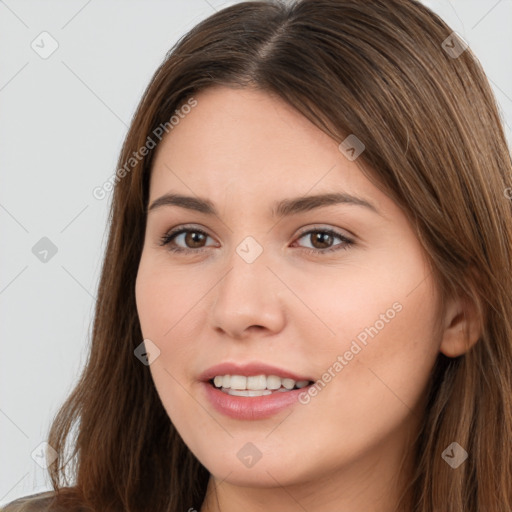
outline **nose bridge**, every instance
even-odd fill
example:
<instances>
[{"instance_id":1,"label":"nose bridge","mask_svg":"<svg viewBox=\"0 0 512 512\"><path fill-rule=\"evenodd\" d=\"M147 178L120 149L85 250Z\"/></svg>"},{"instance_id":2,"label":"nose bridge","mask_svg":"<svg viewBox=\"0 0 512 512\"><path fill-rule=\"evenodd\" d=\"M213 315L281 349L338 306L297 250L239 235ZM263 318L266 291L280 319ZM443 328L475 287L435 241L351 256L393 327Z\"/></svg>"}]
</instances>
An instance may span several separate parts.
<instances>
[{"instance_id":1,"label":"nose bridge","mask_svg":"<svg viewBox=\"0 0 512 512\"><path fill-rule=\"evenodd\" d=\"M267 267L271 266L270 255L254 237L247 236L235 248L230 258L226 260L227 273L218 285L215 300L212 311L214 325L234 336L240 336L246 328L255 325L274 330L279 329L284 317L279 291L279 281Z\"/></svg>"},{"instance_id":2,"label":"nose bridge","mask_svg":"<svg viewBox=\"0 0 512 512\"><path fill-rule=\"evenodd\" d=\"M258 242L254 237L248 236L241 241L235 248L227 263L230 270L221 284L219 291L220 299L227 303L232 301L234 305L239 305L238 310L242 309L240 306L254 302L264 301L269 291L269 279L272 275L267 266L269 263L269 253L263 249L263 245Z\"/></svg>"}]
</instances>

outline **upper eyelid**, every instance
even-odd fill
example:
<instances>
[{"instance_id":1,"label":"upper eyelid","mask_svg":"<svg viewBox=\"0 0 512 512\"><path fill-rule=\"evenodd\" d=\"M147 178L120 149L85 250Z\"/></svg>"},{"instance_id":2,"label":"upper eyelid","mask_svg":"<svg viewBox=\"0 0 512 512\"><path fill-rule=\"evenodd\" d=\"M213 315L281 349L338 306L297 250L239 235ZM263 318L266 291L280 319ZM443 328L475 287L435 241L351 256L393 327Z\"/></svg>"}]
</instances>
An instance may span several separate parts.
<instances>
[{"instance_id":1,"label":"upper eyelid","mask_svg":"<svg viewBox=\"0 0 512 512\"><path fill-rule=\"evenodd\" d=\"M320 231L326 230L337 231L341 231L343 236L343 232L347 232L347 237L355 237L355 235L346 229L331 226L327 226L318 224L314 224L300 229L296 236L300 236L309 232L317 230ZM185 224L183 225L179 225L166 231L165 234L175 234L179 233L183 231L191 230L195 230L203 232L209 236L213 236L208 233L208 229L198 225L189 225Z\"/></svg>"},{"instance_id":2,"label":"upper eyelid","mask_svg":"<svg viewBox=\"0 0 512 512\"><path fill-rule=\"evenodd\" d=\"M352 233L345 229L329 226L313 225L299 230L299 234L295 235L300 237L312 231L332 231L345 238L349 238L352 239L356 237Z\"/></svg>"}]
</instances>

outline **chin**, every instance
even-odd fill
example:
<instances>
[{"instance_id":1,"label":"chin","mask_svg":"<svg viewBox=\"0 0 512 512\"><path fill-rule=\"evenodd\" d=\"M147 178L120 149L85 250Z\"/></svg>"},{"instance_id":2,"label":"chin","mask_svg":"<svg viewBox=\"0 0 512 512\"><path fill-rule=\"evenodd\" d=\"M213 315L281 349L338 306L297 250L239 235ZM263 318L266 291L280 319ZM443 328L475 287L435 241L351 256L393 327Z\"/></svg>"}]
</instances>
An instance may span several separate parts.
<instances>
[{"instance_id":1,"label":"chin","mask_svg":"<svg viewBox=\"0 0 512 512\"><path fill-rule=\"evenodd\" d=\"M290 446L284 449L282 442L271 443L263 438L259 441L251 442L251 435L242 438L231 439L223 445L218 445L221 449L214 451L203 451L195 452L197 458L215 478L238 486L259 487L274 487L304 483L311 479L311 474L320 474L320 468L315 469L305 465L304 445Z\"/></svg>"}]
</instances>

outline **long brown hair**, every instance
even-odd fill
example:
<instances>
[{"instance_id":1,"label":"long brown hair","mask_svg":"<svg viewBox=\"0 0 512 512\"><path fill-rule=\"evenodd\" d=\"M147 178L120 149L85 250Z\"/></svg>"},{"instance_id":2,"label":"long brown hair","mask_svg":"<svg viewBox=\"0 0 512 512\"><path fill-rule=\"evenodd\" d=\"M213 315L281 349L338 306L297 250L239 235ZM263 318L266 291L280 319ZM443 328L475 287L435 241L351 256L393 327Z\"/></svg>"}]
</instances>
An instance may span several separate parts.
<instances>
[{"instance_id":1,"label":"long brown hair","mask_svg":"<svg viewBox=\"0 0 512 512\"><path fill-rule=\"evenodd\" d=\"M481 66L469 48L464 51L449 27L435 14L415 0L305 0L294 2L244 2L219 11L195 27L172 48L148 85L130 127L118 162L120 170L189 97L210 86L254 87L282 98L339 143L352 133L366 145L358 161L362 171L402 207L410 219L432 265L443 300L456 294L474 303L483 320L482 334L475 346L459 358L438 357L427 392L428 402L424 420L415 445L416 469L407 489L415 512L511 512L512 503L512 203L504 194L512 178L512 163L495 100ZM209 475L180 438L161 404L148 368L133 355L142 338L135 302L135 281L143 244L153 150L115 181L109 236L99 288L90 355L78 384L54 420L48 440L60 456L49 468L55 492L53 506L62 505L66 510L179 511L202 507ZM470 457L455 470L442 459L442 452L453 442L460 443Z\"/></svg>"}]
</instances>

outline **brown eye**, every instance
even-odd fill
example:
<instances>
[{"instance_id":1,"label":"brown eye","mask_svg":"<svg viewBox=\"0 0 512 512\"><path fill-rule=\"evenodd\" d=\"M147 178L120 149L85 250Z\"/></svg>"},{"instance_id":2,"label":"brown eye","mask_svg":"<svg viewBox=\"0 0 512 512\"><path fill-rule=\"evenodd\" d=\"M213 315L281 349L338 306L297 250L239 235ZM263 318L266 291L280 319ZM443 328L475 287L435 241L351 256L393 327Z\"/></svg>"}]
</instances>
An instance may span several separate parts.
<instances>
[{"instance_id":1,"label":"brown eye","mask_svg":"<svg viewBox=\"0 0 512 512\"><path fill-rule=\"evenodd\" d=\"M331 251L335 251L341 249L347 249L354 244L354 242L342 234L330 229L315 229L302 233L298 240L303 239L310 240L311 247L304 247L304 250L314 253L323 253ZM342 242L333 245L333 244L336 238Z\"/></svg>"},{"instance_id":2,"label":"brown eye","mask_svg":"<svg viewBox=\"0 0 512 512\"><path fill-rule=\"evenodd\" d=\"M172 231L163 236L161 240L161 245L168 245L170 250L176 252L199 252L207 247L205 244L209 235L200 229L194 228L180 228L182 229Z\"/></svg>"},{"instance_id":3,"label":"brown eye","mask_svg":"<svg viewBox=\"0 0 512 512\"><path fill-rule=\"evenodd\" d=\"M311 237L312 244L315 248L320 249L324 249L330 247L333 241L333 236L327 233L321 232L315 232L310 235Z\"/></svg>"},{"instance_id":4,"label":"brown eye","mask_svg":"<svg viewBox=\"0 0 512 512\"><path fill-rule=\"evenodd\" d=\"M206 240L206 236L202 233L201 233L194 231L189 231L185 233L184 241L186 246L192 248L196 248L201 247L203 242Z\"/></svg>"}]
</instances>

